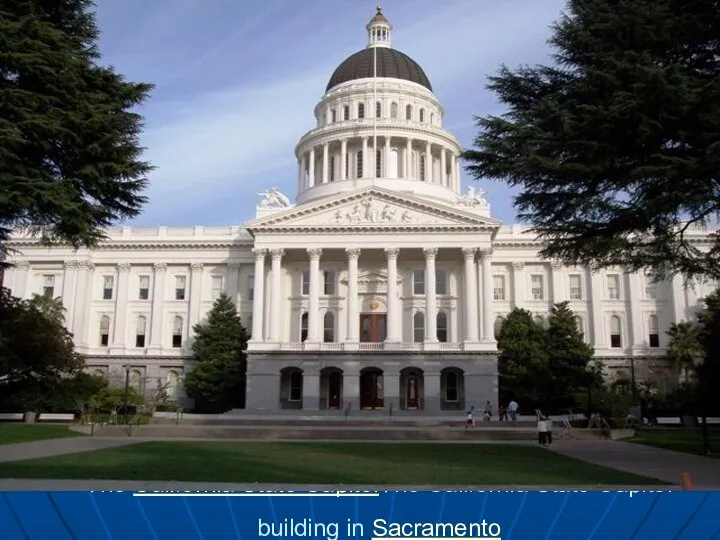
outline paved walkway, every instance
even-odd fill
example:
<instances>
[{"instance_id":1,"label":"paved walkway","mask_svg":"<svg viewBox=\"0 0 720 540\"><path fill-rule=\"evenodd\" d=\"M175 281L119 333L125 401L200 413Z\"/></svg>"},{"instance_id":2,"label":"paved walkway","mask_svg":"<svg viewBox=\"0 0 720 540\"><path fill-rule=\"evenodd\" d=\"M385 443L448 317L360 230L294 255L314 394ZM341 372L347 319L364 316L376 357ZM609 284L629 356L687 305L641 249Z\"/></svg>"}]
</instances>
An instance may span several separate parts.
<instances>
[{"instance_id":1,"label":"paved walkway","mask_svg":"<svg viewBox=\"0 0 720 540\"><path fill-rule=\"evenodd\" d=\"M106 438L78 437L72 438L41 440L15 444L0 445L0 462L6 462L49 457L55 456L103 449L134 444L141 441L128 438Z\"/></svg>"},{"instance_id":2,"label":"paved walkway","mask_svg":"<svg viewBox=\"0 0 720 540\"><path fill-rule=\"evenodd\" d=\"M695 489L720 490L720 461L708 458L632 443L617 441L558 441L550 448L557 453L584 461L627 472L657 479L677 485L681 483L683 472L690 473Z\"/></svg>"}]
</instances>

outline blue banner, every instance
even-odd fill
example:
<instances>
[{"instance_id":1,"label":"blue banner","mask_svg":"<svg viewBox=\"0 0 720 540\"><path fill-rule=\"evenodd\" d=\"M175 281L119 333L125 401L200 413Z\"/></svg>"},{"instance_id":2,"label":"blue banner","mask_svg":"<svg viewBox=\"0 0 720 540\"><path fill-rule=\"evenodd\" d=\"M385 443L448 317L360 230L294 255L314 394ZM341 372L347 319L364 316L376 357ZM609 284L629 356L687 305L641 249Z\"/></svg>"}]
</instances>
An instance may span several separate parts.
<instances>
[{"instance_id":1,"label":"blue banner","mask_svg":"<svg viewBox=\"0 0 720 540\"><path fill-rule=\"evenodd\" d=\"M662 540L666 539L709 540L720 537L720 492L632 492L556 492L456 492L434 491L400 492L33 492L0 492L0 539L5 540L25 539L34 540L125 540L298 539L329 540L399 538L423 540L441 538L524 540L607 539Z\"/></svg>"}]
</instances>

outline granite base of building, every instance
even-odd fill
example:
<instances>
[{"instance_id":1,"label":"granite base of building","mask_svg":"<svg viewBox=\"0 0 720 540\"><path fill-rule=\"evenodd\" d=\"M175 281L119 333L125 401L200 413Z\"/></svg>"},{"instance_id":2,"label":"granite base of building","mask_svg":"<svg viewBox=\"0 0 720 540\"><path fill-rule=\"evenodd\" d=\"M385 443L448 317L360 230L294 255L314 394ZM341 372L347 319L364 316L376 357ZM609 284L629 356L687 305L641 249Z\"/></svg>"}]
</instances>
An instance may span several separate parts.
<instances>
[{"instance_id":1,"label":"granite base of building","mask_svg":"<svg viewBox=\"0 0 720 540\"><path fill-rule=\"evenodd\" d=\"M277 412L296 410L315 411L417 411L421 415L449 414L475 407L480 414L488 400L495 411L498 403L497 353L339 352L323 352L252 352L248 354L247 399L247 410Z\"/></svg>"}]
</instances>

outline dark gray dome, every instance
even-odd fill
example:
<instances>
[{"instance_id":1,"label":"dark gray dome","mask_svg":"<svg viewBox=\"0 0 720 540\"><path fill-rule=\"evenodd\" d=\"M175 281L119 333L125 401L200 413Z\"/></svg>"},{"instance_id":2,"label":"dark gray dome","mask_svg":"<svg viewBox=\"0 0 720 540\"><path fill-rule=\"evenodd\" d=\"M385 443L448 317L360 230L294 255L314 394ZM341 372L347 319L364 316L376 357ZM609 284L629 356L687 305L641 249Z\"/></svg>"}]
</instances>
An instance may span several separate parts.
<instances>
[{"instance_id":1,"label":"dark gray dome","mask_svg":"<svg viewBox=\"0 0 720 540\"><path fill-rule=\"evenodd\" d=\"M432 91L431 83L422 68L412 58L397 50L385 47L377 47L377 78L393 78L405 80L417 83ZM350 56L340 64L331 77L327 86L326 91L345 82L365 78L372 78L374 74L373 64L374 52L372 47L362 50Z\"/></svg>"}]
</instances>

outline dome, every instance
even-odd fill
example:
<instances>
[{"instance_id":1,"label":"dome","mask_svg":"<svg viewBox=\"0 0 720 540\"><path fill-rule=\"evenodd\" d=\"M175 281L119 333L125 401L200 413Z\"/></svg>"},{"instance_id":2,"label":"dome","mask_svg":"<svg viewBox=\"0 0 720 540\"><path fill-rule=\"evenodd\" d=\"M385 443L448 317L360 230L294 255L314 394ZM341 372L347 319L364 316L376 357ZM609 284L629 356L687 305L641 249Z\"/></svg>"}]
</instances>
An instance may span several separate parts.
<instances>
[{"instance_id":1,"label":"dome","mask_svg":"<svg viewBox=\"0 0 720 540\"><path fill-rule=\"evenodd\" d=\"M419 84L432 91L429 79L418 63L405 54L395 49L382 47L364 49L350 56L340 64L331 77L326 89L327 91L345 82L365 78L370 78L374 77L373 58L377 53L377 78L392 78L405 80Z\"/></svg>"}]
</instances>

